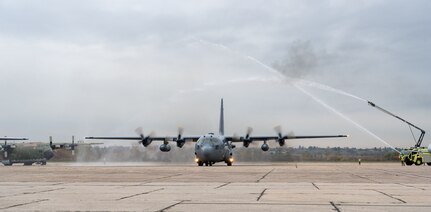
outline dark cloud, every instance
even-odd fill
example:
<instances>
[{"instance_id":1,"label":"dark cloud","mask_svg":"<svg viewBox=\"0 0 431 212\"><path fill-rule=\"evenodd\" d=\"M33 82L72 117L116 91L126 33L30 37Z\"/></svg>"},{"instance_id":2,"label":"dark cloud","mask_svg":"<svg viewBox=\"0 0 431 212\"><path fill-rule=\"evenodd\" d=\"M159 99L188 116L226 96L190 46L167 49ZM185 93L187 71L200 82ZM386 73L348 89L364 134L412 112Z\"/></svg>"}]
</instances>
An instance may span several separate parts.
<instances>
[{"instance_id":1,"label":"dark cloud","mask_svg":"<svg viewBox=\"0 0 431 212\"><path fill-rule=\"evenodd\" d=\"M285 58L282 59L273 63L273 67L280 72L285 75L289 77L300 78L311 73L315 68L318 64L318 56L315 52L310 43L305 41L295 41L288 47L287 52Z\"/></svg>"}]
</instances>

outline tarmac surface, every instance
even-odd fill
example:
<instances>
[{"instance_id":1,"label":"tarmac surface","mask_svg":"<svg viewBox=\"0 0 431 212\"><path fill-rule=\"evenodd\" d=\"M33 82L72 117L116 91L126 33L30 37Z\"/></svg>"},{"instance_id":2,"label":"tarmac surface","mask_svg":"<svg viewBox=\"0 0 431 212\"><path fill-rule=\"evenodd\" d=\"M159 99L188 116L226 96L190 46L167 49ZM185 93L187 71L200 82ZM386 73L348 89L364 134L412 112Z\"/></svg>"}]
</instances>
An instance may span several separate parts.
<instances>
[{"instance_id":1,"label":"tarmac surface","mask_svg":"<svg viewBox=\"0 0 431 212\"><path fill-rule=\"evenodd\" d=\"M360 166L356 163L290 163L234 164L231 168L222 164L209 167L199 167L193 164L149 164L144 162L132 164L124 163L102 164L50 163L46 166L24 166L0 167L0 210L5 211L379 211L431 211L431 166L402 166L398 163L364 163Z\"/></svg>"}]
</instances>

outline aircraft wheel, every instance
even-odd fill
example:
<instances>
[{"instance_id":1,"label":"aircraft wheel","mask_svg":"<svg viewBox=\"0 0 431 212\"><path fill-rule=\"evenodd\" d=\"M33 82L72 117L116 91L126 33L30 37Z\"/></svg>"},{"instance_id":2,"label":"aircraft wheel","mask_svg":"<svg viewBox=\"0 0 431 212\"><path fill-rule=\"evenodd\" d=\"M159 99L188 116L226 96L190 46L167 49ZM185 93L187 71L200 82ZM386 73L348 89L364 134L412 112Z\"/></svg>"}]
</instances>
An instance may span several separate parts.
<instances>
[{"instance_id":1,"label":"aircraft wheel","mask_svg":"<svg viewBox=\"0 0 431 212\"><path fill-rule=\"evenodd\" d=\"M232 166L232 163L231 162L227 162L227 166Z\"/></svg>"},{"instance_id":2,"label":"aircraft wheel","mask_svg":"<svg viewBox=\"0 0 431 212\"><path fill-rule=\"evenodd\" d=\"M210 164L207 162L205 162L205 166L208 166Z\"/></svg>"},{"instance_id":3,"label":"aircraft wheel","mask_svg":"<svg viewBox=\"0 0 431 212\"><path fill-rule=\"evenodd\" d=\"M198 164L198 166L203 166L203 162L199 161Z\"/></svg>"},{"instance_id":4,"label":"aircraft wheel","mask_svg":"<svg viewBox=\"0 0 431 212\"><path fill-rule=\"evenodd\" d=\"M24 163L24 166L30 166L34 163Z\"/></svg>"},{"instance_id":5,"label":"aircraft wheel","mask_svg":"<svg viewBox=\"0 0 431 212\"><path fill-rule=\"evenodd\" d=\"M48 163L45 161L40 164L42 165L46 165Z\"/></svg>"},{"instance_id":6,"label":"aircraft wheel","mask_svg":"<svg viewBox=\"0 0 431 212\"><path fill-rule=\"evenodd\" d=\"M211 162L209 162L209 166L212 166L214 164Z\"/></svg>"}]
</instances>

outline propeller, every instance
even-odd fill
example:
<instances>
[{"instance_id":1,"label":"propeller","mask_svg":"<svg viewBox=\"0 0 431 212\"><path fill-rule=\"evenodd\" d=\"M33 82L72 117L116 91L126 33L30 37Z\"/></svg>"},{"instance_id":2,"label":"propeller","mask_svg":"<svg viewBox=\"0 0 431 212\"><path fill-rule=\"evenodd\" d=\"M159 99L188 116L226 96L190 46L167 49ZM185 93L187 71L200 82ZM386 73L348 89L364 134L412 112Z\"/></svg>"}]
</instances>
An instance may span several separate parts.
<instances>
[{"instance_id":1,"label":"propeller","mask_svg":"<svg viewBox=\"0 0 431 212\"><path fill-rule=\"evenodd\" d=\"M249 139L250 134L252 133L253 129L252 127L248 127L246 133L246 139Z\"/></svg>"},{"instance_id":2,"label":"propeller","mask_svg":"<svg viewBox=\"0 0 431 212\"><path fill-rule=\"evenodd\" d=\"M152 141L151 138L154 134L154 132L151 132L148 136L144 136L143 129L142 127L139 127L135 129L135 131L141 138L142 139L138 142L141 144L145 147L146 147L151 144Z\"/></svg>"},{"instance_id":3,"label":"propeller","mask_svg":"<svg viewBox=\"0 0 431 212\"><path fill-rule=\"evenodd\" d=\"M280 146L284 146L285 142L285 137L283 137L282 133L282 129L280 125L275 127L274 128L274 129L278 136L277 142L278 142Z\"/></svg>"},{"instance_id":4,"label":"propeller","mask_svg":"<svg viewBox=\"0 0 431 212\"><path fill-rule=\"evenodd\" d=\"M74 136L72 136L72 146L71 144L72 155L75 155L75 144L74 139L75 141Z\"/></svg>"},{"instance_id":5,"label":"propeller","mask_svg":"<svg viewBox=\"0 0 431 212\"><path fill-rule=\"evenodd\" d=\"M7 140L5 140L4 145L2 148L4 156L4 159L7 159L8 155L8 151L10 150L10 145L7 144Z\"/></svg>"},{"instance_id":6,"label":"propeller","mask_svg":"<svg viewBox=\"0 0 431 212\"><path fill-rule=\"evenodd\" d=\"M248 147L249 145L252 141L250 138L250 136L253 130L253 128L249 127L248 127L246 131L246 135L243 139L242 137L243 145L244 147Z\"/></svg>"},{"instance_id":7,"label":"propeller","mask_svg":"<svg viewBox=\"0 0 431 212\"><path fill-rule=\"evenodd\" d=\"M178 128L178 135L176 139L177 147L182 148L184 146L185 142L185 141L182 137L182 136L184 129L185 128L179 127Z\"/></svg>"}]
</instances>

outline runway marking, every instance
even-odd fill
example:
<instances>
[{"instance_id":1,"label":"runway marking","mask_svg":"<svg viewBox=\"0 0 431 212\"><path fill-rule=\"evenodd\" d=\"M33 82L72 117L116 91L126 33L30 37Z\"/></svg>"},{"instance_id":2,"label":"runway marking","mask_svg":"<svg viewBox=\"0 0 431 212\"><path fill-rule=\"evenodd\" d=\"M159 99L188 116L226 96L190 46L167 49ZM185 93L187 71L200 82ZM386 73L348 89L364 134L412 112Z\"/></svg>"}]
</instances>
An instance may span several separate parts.
<instances>
[{"instance_id":1,"label":"runway marking","mask_svg":"<svg viewBox=\"0 0 431 212\"><path fill-rule=\"evenodd\" d=\"M393 196L378 190L374 189L372 189L372 190L382 194L391 198L399 201L403 203L407 203L407 202L399 198L397 198Z\"/></svg>"},{"instance_id":2,"label":"runway marking","mask_svg":"<svg viewBox=\"0 0 431 212\"><path fill-rule=\"evenodd\" d=\"M130 198L141 195L152 193L157 191L164 190L164 188L159 188L161 189L158 189L150 191L140 193L128 196L122 197L118 199L116 199L117 201Z\"/></svg>"},{"instance_id":3,"label":"runway marking","mask_svg":"<svg viewBox=\"0 0 431 212\"><path fill-rule=\"evenodd\" d=\"M214 189L218 189L228 185L232 182L228 182L226 183L225 183L221 185L214 188Z\"/></svg>"},{"instance_id":4,"label":"runway marking","mask_svg":"<svg viewBox=\"0 0 431 212\"><path fill-rule=\"evenodd\" d=\"M315 184L313 181L312 184L316 189L320 190L320 188L316 185Z\"/></svg>"},{"instance_id":5,"label":"runway marking","mask_svg":"<svg viewBox=\"0 0 431 212\"><path fill-rule=\"evenodd\" d=\"M37 200L25 203L18 204L2 208L0 208L0 209L4 210L2 209L8 209L21 206L27 205L40 202L47 201L50 199L40 199L42 200Z\"/></svg>"},{"instance_id":6,"label":"runway marking","mask_svg":"<svg viewBox=\"0 0 431 212\"><path fill-rule=\"evenodd\" d=\"M256 201L259 201L262 197L263 196L267 189L266 187L260 194L257 199Z\"/></svg>"},{"instance_id":7,"label":"runway marking","mask_svg":"<svg viewBox=\"0 0 431 212\"><path fill-rule=\"evenodd\" d=\"M178 202L169 206L162 209L157 212L163 212L177 205L181 204L187 200L182 200Z\"/></svg>"},{"instance_id":8,"label":"runway marking","mask_svg":"<svg viewBox=\"0 0 431 212\"><path fill-rule=\"evenodd\" d=\"M330 204L334 207L333 211L334 210L338 212L342 212L341 211L336 205L334 202L330 201Z\"/></svg>"},{"instance_id":9,"label":"runway marking","mask_svg":"<svg viewBox=\"0 0 431 212\"><path fill-rule=\"evenodd\" d=\"M273 171L276 169L274 168L268 172L261 177L261 178L256 181L258 183L262 180Z\"/></svg>"}]
</instances>

